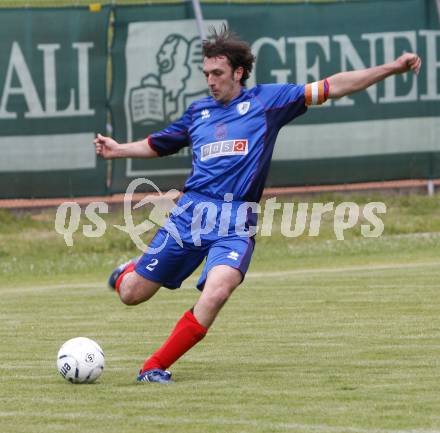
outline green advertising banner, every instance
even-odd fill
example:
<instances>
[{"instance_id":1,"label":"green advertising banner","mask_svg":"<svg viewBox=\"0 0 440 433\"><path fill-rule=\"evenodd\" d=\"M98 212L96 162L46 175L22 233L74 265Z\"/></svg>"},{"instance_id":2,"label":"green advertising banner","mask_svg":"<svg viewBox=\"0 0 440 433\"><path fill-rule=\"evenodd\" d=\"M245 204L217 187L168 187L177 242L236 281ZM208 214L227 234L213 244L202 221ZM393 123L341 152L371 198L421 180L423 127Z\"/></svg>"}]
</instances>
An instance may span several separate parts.
<instances>
[{"instance_id":1,"label":"green advertising banner","mask_svg":"<svg viewBox=\"0 0 440 433\"><path fill-rule=\"evenodd\" d=\"M191 3L182 4L142 6L144 7L115 7L115 38L112 52L113 64L113 86L110 104L112 111L115 136L119 141L133 140L145 138L149 133L163 128L181 115L187 105L195 99L208 95L207 87L202 72L201 45L193 15ZM181 188L190 171L191 163L190 149L184 148L181 153L164 158L147 161L130 159L117 161L113 164L112 192L123 191L132 178L146 176L163 188ZM219 25L227 21L223 19L205 19L205 25Z\"/></svg>"},{"instance_id":2,"label":"green advertising banner","mask_svg":"<svg viewBox=\"0 0 440 433\"><path fill-rule=\"evenodd\" d=\"M95 133L106 129L106 91L107 35L110 8L103 8L95 13L86 8L66 8L61 9L26 9L0 10L0 197L63 197L67 196L101 194L106 191L106 162L96 159L92 143Z\"/></svg>"},{"instance_id":3,"label":"green advertising banner","mask_svg":"<svg viewBox=\"0 0 440 433\"><path fill-rule=\"evenodd\" d=\"M255 69L248 83L249 88L257 83L282 82L306 83L321 79L340 71L364 68L391 61L405 51L419 52L424 62L420 75L408 74L392 77L358 94L330 101L318 108L312 108L304 115L282 129L277 140L268 185L292 185L411 178L430 178L440 176L440 120L440 28L434 0L399 0L379 1L365 1L318 4L203 4L203 12L206 26L224 23L250 43L257 58ZM207 94L206 84L201 70L202 59L196 23L188 4L116 8L116 30L113 51L113 89L111 101L116 138L121 141L141 139L179 117L190 102ZM191 166L190 149L185 149L182 153L161 159L116 161L113 174L113 191L122 191L133 177L148 177L162 187L180 187Z\"/></svg>"}]
</instances>

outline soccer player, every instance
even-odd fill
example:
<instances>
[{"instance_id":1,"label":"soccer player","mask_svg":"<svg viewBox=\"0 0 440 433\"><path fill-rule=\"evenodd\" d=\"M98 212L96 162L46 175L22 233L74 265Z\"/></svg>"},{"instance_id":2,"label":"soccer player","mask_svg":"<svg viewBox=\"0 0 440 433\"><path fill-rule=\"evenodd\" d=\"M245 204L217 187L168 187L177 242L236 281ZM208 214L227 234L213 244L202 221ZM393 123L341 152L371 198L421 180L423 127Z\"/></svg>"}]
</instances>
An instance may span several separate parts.
<instances>
[{"instance_id":1,"label":"soccer player","mask_svg":"<svg viewBox=\"0 0 440 433\"><path fill-rule=\"evenodd\" d=\"M183 194L165 226L160 228L141 258L119 266L112 274L109 281L124 304L135 305L148 300L163 286L170 289L177 288L207 258L197 286L201 293L195 305L184 313L163 345L146 360L137 378L139 382L171 383L171 373L167 370L172 364L205 336L222 307L245 276L254 248L254 230L256 217L251 204L260 201L268 171L276 138L281 127L306 112L308 106L323 103L329 98L338 98L364 89L392 75L412 71L418 74L422 61L417 54L405 53L390 63L366 69L338 73L320 81L303 85L293 84L266 84L247 89L245 85L255 61L248 44L223 27L219 32L213 30L212 39L203 42L203 70L211 96L198 100L190 105L181 118L163 130L150 135L144 140L122 144L100 134L95 138L96 153L104 158L154 158L174 154L187 145L191 147L193 156L192 171L184 186ZM171 227L178 230L180 243L170 234Z\"/></svg>"}]
</instances>

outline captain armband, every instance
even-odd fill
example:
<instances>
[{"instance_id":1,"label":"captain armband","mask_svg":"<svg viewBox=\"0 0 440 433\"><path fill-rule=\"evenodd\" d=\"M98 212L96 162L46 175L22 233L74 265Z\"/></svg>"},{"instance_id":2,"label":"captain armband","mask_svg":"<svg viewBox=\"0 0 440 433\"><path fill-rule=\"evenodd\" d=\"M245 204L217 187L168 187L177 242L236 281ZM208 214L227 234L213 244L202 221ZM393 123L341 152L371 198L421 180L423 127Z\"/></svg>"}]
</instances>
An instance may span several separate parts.
<instances>
[{"instance_id":1,"label":"captain armband","mask_svg":"<svg viewBox=\"0 0 440 433\"><path fill-rule=\"evenodd\" d=\"M305 85L305 105L309 106L310 105L319 105L323 103L327 100L329 92L329 84L326 78L325 80L321 80L316 82L310 83Z\"/></svg>"}]
</instances>

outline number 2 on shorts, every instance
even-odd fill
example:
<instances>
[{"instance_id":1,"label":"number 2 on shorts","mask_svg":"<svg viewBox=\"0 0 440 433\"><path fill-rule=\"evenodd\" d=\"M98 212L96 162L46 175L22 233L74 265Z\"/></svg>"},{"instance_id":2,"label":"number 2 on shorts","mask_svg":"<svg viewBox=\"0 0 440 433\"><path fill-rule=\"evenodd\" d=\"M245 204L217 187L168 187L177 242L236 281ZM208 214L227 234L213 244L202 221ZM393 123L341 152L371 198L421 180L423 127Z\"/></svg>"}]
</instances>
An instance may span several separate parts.
<instances>
[{"instance_id":1,"label":"number 2 on shorts","mask_svg":"<svg viewBox=\"0 0 440 433\"><path fill-rule=\"evenodd\" d=\"M153 271L155 267L158 263L158 259L152 259L150 263L146 266L146 269L150 271Z\"/></svg>"}]
</instances>

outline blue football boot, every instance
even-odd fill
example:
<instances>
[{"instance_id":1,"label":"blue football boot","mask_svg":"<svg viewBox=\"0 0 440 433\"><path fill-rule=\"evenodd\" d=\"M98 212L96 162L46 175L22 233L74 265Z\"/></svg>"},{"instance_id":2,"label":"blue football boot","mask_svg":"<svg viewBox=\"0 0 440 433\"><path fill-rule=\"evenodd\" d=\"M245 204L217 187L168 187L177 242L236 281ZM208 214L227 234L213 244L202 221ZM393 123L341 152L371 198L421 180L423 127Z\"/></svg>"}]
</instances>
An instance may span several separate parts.
<instances>
[{"instance_id":1,"label":"blue football boot","mask_svg":"<svg viewBox=\"0 0 440 433\"><path fill-rule=\"evenodd\" d=\"M139 374L137 378L137 382L148 382L166 384L170 384L175 382L171 378L171 372L164 370L156 368L157 369L148 370L144 372Z\"/></svg>"},{"instance_id":2,"label":"blue football boot","mask_svg":"<svg viewBox=\"0 0 440 433\"><path fill-rule=\"evenodd\" d=\"M109 278L108 283L109 287L115 290L116 290L116 283L119 277L127 268L130 264L133 268L133 269L140 257L137 257L127 262L120 265L116 268L114 270L111 274Z\"/></svg>"}]
</instances>

